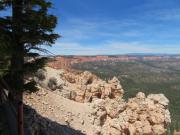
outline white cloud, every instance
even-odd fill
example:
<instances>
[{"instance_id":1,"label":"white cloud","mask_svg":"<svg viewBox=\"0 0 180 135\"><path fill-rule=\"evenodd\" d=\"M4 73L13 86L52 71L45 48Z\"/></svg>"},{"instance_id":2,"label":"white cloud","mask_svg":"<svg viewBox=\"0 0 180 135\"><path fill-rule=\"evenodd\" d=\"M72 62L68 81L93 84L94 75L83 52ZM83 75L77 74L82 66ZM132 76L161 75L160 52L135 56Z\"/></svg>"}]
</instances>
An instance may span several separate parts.
<instances>
[{"instance_id":1,"label":"white cloud","mask_svg":"<svg viewBox=\"0 0 180 135\"><path fill-rule=\"evenodd\" d=\"M128 42L110 41L106 41L108 42L97 45L89 45L77 43L70 42L58 43L51 48L48 48L49 50L55 54L68 55L93 55L112 54L118 54L135 53L180 53L180 48L176 47L179 45L164 45L164 46L156 44L157 45L151 44L147 44L139 42Z\"/></svg>"},{"instance_id":2,"label":"white cloud","mask_svg":"<svg viewBox=\"0 0 180 135\"><path fill-rule=\"evenodd\" d=\"M67 21L66 26L59 29L63 38L66 42L76 42L80 40L84 40L98 38L110 38L108 39L118 38L123 36L130 37L137 36L135 37L142 35L141 31L129 30L128 27L132 27L136 28L136 26L140 24L138 24L133 20L119 20L101 19L86 19L72 18L68 20ZM124 29L126 30L123 30Z\"/></svg>"},{"instance_id":3,"label":"white cloud","mask_svg":"<svg viewBox=\"0 0 180 135\"><path fill-rule=\"evenodd\" d=\"M56 43L55 47L50 50L56 54L64 54L85 55L108 54L113 54L136 53L180 53L180 49L177 46L179 45L165 45L166 43L170 43L170 41L178 41L180 31L179 31L174 27L165 27L167 26L166 22L161 24L162 21L169 20L180 20L180 10L176 9L172 10L167 9L165 10L158 10L145 12L143 16L137 16L136 19L129 19L123 20L122 18L115 20L117 19L93 18L89 19L75 18L71 18L66 21L66 25L59 30L62 34L62 38L61 42ZM152 21L158 22L154 24L150 22L147 22ZM91 44L92 41L95 44ZM137 40L138 42L132 41ZM170 25L168 22L168 26Z\"/></svg>"}]
</instances>

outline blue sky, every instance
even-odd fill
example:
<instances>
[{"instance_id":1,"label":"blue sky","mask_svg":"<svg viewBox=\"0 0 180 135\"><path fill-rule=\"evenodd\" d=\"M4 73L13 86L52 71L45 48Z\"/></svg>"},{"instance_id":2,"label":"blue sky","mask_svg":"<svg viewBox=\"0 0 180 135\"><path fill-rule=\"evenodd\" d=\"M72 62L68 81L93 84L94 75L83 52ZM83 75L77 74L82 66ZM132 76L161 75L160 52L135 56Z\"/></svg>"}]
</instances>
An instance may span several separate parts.
<instances>
[{"instance_id":1,"label":"blue sky","mask_svg":"<svg viewBox=\"0 0 180 135\"><path fill-rule=\"evenodd\" d=\"M53 9L50 12L58 16L58 24L55 30L58 33L63 37L59 38L53 46L54 47L48 48L52 54L73 55L85 55L108 54L115 54L138 53L170 53L175 54L180 53L180 0L51 0L54 5ZM0 14L6 14L1 12Z\"/></svg>"},{"instance_id":2,"label":"blue sky","mask_svg":"<svg viewBox=\"0 0 180 135\"><path fill-rule=\"evenodd\" d=\"M115 54L138 53L180 53L180 0L51 0L54 4L54 8L52 11L59 19L58 25L56 29L57 32L62 35L62 38L58 39L56 43L50 50L53 54L77 54L84 55L107 54Z\"/></svg>"}]
</instances>

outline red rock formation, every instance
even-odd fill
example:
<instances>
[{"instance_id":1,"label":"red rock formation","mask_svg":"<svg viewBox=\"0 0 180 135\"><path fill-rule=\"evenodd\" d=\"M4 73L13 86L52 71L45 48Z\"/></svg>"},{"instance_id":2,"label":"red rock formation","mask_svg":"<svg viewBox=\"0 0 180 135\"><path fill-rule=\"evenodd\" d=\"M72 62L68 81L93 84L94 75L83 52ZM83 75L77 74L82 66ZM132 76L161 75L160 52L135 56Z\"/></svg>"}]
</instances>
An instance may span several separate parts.
<instances>
[{"instance_id":1,"label":"red rock formation","mask_svg":"<svg viewBox=\"0 0 180 135\"><path fill-rule=\"evenodd\" d=\"M114 57L110 56L75 56L71 57L61 56L55 57L54 60L48 63L48 66L56 69L68 69L72 66L71 65L78 63L90 62L99 61L123 61L121 62L128 61L126 62L131 61L141 60L140 59L147 61L156 60L168 60L172 58L176 59L180 59L180 56L173 56L175 57L167 56L145 56L141 57L135 56L129 56L123 55L121 56Z\"/></svg>"}]
</instances>

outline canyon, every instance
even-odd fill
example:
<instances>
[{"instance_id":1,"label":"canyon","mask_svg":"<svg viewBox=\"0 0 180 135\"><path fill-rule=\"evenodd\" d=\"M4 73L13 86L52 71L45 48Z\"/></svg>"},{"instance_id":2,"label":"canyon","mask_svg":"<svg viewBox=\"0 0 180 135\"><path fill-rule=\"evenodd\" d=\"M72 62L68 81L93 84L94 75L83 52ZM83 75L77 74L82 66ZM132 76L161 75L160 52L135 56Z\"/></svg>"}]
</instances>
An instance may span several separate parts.
<instances>
[{"instance_id":1,"label":"canyon","mask_svg":"<svg viewBox=\"0 0 180 135\"><path fill-rule=\"evenodd\" d=\"M39 91L30 94L25 92L24 99L28 113L25 113L26 125L31 135L39 134L48 135L77 135L85 134L90 135L146 135L165 135L167 131L168 126L171 122L170 113L168 109L169 100L162 94L150 94L146 96L145 94L141 92L137 93L135 97L130 98L126 101L123 97L125 92L122 87L120 81L115 77L107 81L101 79L95 75L87 71L83 72L69 71L62 69L58 69L47 67L44 69L40 70L34 79L38 83Z\"/></svg>"},{"instance_id":2,"label":"canyon","mask_svg":"<svg viewBox=\"0 0 180 135\"><path fill-rule=\"evenodd\" d=\"M146 61L155 61L159 60L160 61L173 60L180 60L180 56L178 55L145 55L117 55L113 56L103 55L99 55L95 56L57 56L51 57L51 61L49 63L48 61L48 66L58 69L67 69L71 67L74 64L82 63L87 62L105 61L113 61L118 62L116 61L123 62L129 62L141 60Z\"/></svg>"}]
</instances>

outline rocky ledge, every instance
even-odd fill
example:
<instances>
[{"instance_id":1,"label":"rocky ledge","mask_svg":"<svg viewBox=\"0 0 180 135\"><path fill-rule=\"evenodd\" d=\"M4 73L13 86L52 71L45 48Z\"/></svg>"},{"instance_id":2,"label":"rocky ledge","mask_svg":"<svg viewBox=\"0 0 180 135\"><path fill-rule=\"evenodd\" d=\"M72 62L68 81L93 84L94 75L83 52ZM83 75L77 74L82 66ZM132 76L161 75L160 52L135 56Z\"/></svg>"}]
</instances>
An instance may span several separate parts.
<instances>
[{"instance_id":1,"label":"rocky ledge","mask_svg":"<svg viewBox=\"0 0 180 135\"><path fill-rule=\"evenodd\" d=\"M167 128L171 121L169 112L168 108L169 100L162 94L152 94L145 96L145 94L140 92L133 98L130 98L127 102L123 98L124 90L123 90L119 80L115 77L113 79L106 82L89 72L76 73L59 70L56 70L48 67L42 72L44 75L44 79L40 79L37 76L35 79L39 84L40 89L38 92L30 94L25 94L25 103L30 107L34 108L37 112L40 115L62 125L65 125L79 131L84 134L91 135L165 135ZM36 119L35 123L39 125L41 130L47 131L47 134L52 132L48 131L48 126L53 126L49 121L47 125L43 125L44 121L39 119L38 122L35 116L31 118ZM54 82L50 86L48 80L52 80L53 77ZM57 135L62 134L59 132L53 133L53 135ZM66 134L73 135L73 132L66 132ZM38 130L37 128L35 129L31 129L31 131ZM36 127L35 125L30 127ZM59 128L63 128L61 125Z\"/></svg>"}]
</instances>

